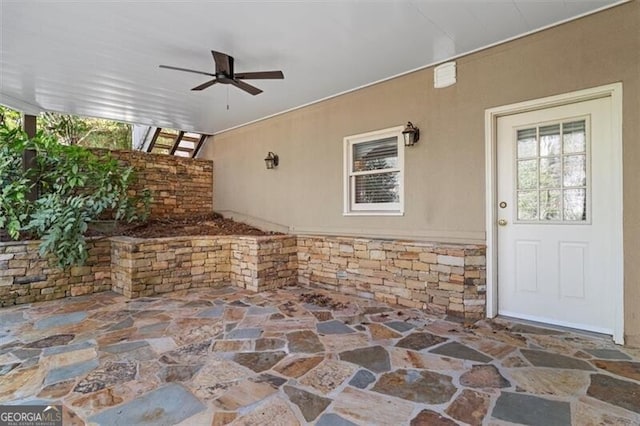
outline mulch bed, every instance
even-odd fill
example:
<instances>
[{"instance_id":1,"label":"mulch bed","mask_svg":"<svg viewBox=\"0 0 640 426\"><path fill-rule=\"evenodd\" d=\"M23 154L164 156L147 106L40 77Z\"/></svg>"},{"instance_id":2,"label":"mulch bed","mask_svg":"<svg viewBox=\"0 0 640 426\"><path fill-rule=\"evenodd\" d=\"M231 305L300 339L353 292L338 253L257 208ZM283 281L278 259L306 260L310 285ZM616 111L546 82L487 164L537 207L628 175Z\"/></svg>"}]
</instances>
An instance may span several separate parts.
<instances>
[{"instance_id":1,"label":"mulch bed","mask_svg":"<svg viewBox=\"0 0 640 426\"><path fill-rule=\"evenodd\" d=\"M102 232L91 230L86 235L91 237L108 236L126 236L140 238L156 238L186 236L246 235L255 236L277 235L280 233L266 232L246 224L227 219L216 213L210 214L186 216L156 219L150 220L145 223L118 224L112 231ZM11 241L11 239L0 229L0 241Z\"/></svg>"},{"instance_id":2,"label":"mulch bed","mask_svg":"<svg viewBox=\"0 0 640 426\"><path fill-rule=\"evenodd\" d=\"M154 219L142 224L125 224L121 225L109 234L113 235L126 236L140 238L163 238L161 237L220 235L246 235L257 236L274 235L279 233L266 232L246 224L227 219L216 213L211 214Z\"/></svg>"}]
</instances>

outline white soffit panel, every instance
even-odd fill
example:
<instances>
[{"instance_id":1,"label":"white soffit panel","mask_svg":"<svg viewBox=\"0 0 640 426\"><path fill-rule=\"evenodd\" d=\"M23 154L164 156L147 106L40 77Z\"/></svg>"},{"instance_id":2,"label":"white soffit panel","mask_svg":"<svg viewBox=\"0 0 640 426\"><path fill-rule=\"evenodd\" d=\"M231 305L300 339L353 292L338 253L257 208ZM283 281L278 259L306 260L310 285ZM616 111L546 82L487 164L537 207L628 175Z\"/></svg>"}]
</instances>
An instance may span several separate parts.
<instances>
[{"instance_id":1,"label":"white soffit panel","mask_svg":"<svg viewBox=\"0 0 640 426\"><path fill-rule=\"evenodd\" d=\"M315 102L430 65L622 2L613 0L547 1L529 0L460 1L434 0L293 2L241 1L120 1L0 0L0 103L33 113L39 110L49 110L211 134ZM212 72L214 66L209 50L216 50L235 56L235 71L283 70L285 80L254 80L250 82L265 92L252 96L227 85L215 85L200 92L192 92L191 88L206 81L206 76L157 68L161 64Z\"/></svg>"}]
</instances>

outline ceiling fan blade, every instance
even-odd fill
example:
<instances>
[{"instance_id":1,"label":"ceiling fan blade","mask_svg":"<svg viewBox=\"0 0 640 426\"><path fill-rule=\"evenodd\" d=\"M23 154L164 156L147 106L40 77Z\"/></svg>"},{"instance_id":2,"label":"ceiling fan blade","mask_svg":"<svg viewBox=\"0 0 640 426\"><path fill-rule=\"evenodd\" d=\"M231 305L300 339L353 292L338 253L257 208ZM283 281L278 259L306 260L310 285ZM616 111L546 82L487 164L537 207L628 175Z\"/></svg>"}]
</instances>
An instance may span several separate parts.
<instances>
[{"instance_id":1,"label":"ceiling fan blade","mask_svg":"<svg viewBox=\"0 0 640 426\"><path fill-rule=\"evenodd\" d=\"M207 88L218 82L218 80L217 79L213 79L191 89L193 91L199 91Z\"/></svg>"},{"instance_id":2,"label":"ceiling fan blade","mask_svg":"<svg viewBox=\"0 0 640 426\"><path fill-rule=\"evenodd\" d=\"M165 65L159 65L160 68L175 70L186 72L194 73L204 75L211 76L215 76L215 74L194 70L183 68Z\"/></svg>"},{"instance_id":3,"label":"ceiling fan blade","mask_svg":"<svg viewBox=\"0 0 640 426\"><path fill-rule=\"evenodd\" d=\"M231 80L230 78L229 83L255 96L263 92L262 91L262 90L258 88L239 80Z\"/></svg>"},{"instance_id":4,"label":"ceiling fan blade","mask_svg":"<svg viewBox=\"0 0 640 426\"><path fill-rule=\"evenodd\" d=\"M211 52L215 63L215 68L216 74L224 74L230 77L233 77L234 59L230 56L226 54L212 50Z\"/></svg>"},{"instance_id":5,"label":"ceiling fan blade","mask_svg":"<svg viewBox=\"0 0 640 426\"><path fill-rule=\"evenodd\" d=\"M235 76L236 79L284 79L283 71L261 71L259 72L250 72L236 73Z\"/></svg>"}]
</instances>

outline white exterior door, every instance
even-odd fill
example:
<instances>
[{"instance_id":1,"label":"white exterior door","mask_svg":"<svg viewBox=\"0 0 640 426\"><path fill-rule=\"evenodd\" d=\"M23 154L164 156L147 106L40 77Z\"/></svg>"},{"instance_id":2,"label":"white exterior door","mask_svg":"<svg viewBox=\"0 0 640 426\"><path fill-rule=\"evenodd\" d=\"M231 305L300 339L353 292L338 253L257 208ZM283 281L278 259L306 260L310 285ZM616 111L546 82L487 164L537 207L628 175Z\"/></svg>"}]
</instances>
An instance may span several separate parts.
<instances>
[{"instance_id":1,"label":"white exterior door","mask_svg":"<svg viewBox=\"0 0 640 426\"><path fill-rule=\"evenodd\" d=\"M611 279L616 265L611 235L619 230L614 206L622 188L613 175L618 172L612 139L611 99L607 97L578 103L501 117L497 121L497 162L498 314L604 333L614 334L616 297L611 288Z\"/></svg>"}]
</instances>

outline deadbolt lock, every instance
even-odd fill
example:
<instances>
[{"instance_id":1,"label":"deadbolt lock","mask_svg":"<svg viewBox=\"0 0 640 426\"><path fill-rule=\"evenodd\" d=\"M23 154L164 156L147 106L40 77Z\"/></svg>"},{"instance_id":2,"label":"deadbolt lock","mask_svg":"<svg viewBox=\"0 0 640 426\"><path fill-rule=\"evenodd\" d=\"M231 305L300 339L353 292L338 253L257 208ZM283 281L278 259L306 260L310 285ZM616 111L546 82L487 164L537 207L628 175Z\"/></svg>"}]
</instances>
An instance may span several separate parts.
<instances>
[{"instance_id":1,"label":"deadbolt lock","mask_svg":"<svg viewBox=\"0 0 640 426\"><path fill-rule=\"evenodd\" d=\"M504 209L505 208L507 207L507 203L503 201L499 203L499 207Z\"/></svg>"}]
</instances>

